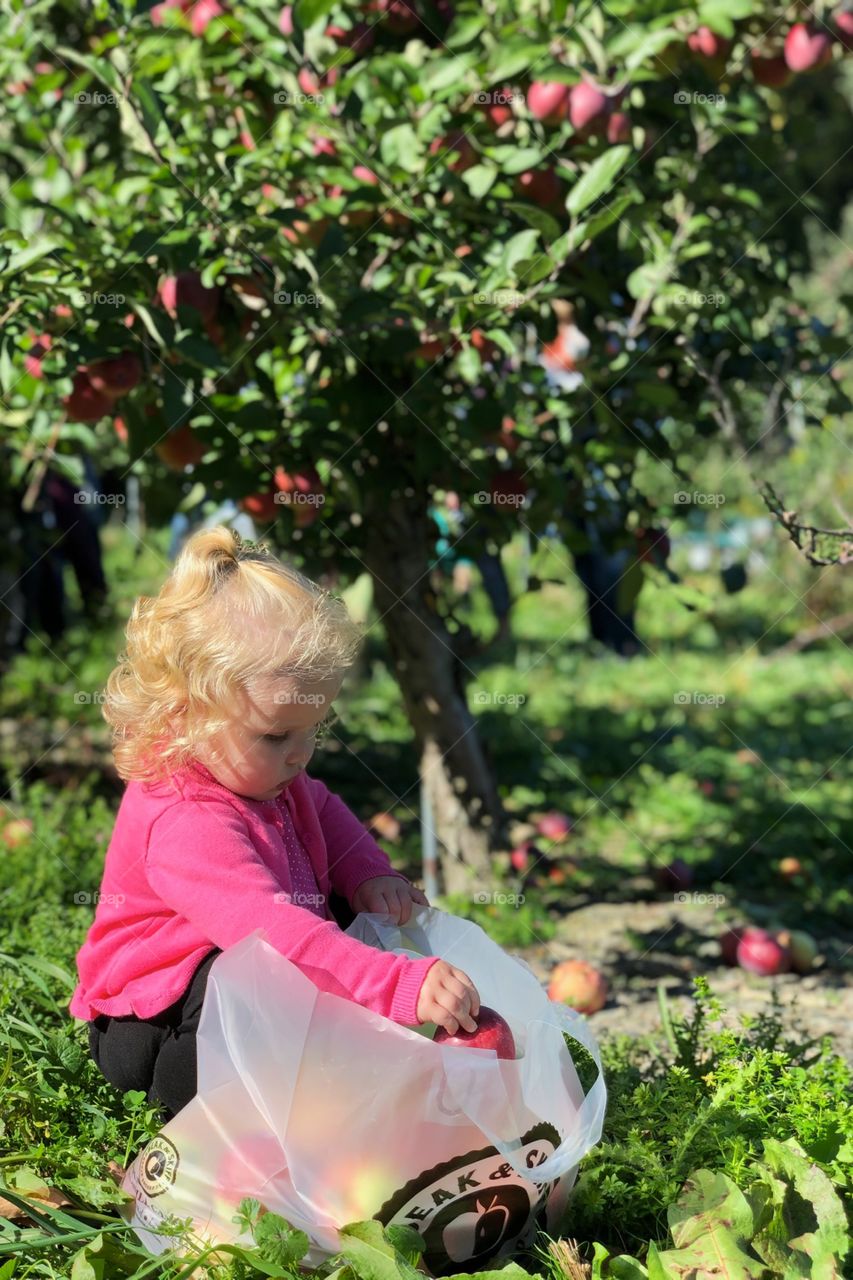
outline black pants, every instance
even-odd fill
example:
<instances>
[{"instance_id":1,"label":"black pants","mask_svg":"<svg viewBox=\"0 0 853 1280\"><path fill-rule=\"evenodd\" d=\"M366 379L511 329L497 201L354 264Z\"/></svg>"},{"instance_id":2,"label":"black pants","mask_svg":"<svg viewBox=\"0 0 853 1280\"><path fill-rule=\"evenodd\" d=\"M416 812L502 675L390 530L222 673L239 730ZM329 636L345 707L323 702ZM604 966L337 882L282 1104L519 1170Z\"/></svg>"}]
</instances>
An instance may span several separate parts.
<instances>
[{"instance_id":1,"label":"black pants","mask_svg":"<svg viewBox=\"0 0 853 1280\"><path fill-rule=\"evenodd\" d=\"M185 1106L197 1092L196 1040L209 970L221 950L214 948L199 965L187 989L171 1006L149 1019L140 1019L133 1015L117 1016L99 1015L89 1024L89 1051L105 1078L120 1091L142 1090L150 1102L159 1103L167 1121ZM355 917L345 899L332 892L329 899L330 910L341 928L346 929Z\"/></svg>"},{"instance_id":2,"label":"black pants","mask_svg":"<svg viewBox=\"0 0 853 1280\"><path fill-rule=\"evenodd\" d=\"M135 1015L117 1016L99 1015L89 1025L89 1044L91 1055L106 1079L120 1091L142 1090L150 1102L160 1103L166 1121L170 1119L188 1103L197 1091L196 1062L196 1038L209 970L220 951L214 948L200 964L185 992L168 1008L148 1019L139 1019Z\"/></svg>"}]
</instances>

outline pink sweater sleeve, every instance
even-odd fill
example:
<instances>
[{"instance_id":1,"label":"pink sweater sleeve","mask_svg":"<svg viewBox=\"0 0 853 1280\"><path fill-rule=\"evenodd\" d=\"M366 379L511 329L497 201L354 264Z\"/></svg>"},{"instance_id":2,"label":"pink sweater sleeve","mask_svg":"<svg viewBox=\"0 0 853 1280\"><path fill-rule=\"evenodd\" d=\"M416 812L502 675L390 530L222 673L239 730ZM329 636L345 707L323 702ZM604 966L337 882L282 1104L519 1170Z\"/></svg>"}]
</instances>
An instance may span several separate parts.
<instances>
[{"instance_id":1,"label":"pink sweater sleeve","mask_svg":"<svg viewBox=\"0 0 853 1280\"><path fill-rule=\"evenodd\" d=\"M417 1025L417 1001L425 976L437 957L416 960L386 954L345 935L334 921L322 921L313 913L282 899L285 889L258 853L239 814L227 802L180 800L158 817L152 826L146 858L149 885L171 909L181 915L217 947L226 948L262 927L270 944L309 977L319 989L349 999L402 1025Z\"/></svg>"},{"instance_id":2,"label":"pink sweater sleeve","mask_svg":"<svg viewBox=\"0 0 853 1280\"><path fill-rule=\"evenodd\" d=\"M307 778L326 843L331 886L351 904L355 891L365 880L379 876L397 876L409 883L408 878L393 868L386 854L377 844L366 828L340 797L333 793L319 779Z\"/></svg>"}]
</instances>

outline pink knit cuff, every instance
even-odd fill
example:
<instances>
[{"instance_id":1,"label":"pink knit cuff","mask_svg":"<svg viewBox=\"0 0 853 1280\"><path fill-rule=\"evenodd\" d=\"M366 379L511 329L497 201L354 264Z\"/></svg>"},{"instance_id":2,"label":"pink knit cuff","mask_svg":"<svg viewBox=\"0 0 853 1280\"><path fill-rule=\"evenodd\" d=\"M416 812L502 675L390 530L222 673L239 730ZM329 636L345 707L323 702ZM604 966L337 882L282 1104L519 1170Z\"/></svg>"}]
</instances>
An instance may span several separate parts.
<instances>
[{"instance_id":1,"label":"pink knit cuff","mask_svg":"<svg viewBox=\"0 0 853 1280\"><path fill-rule=\"evenodd\" d=\"M418 1025L417 1006L421 990L428 971L441 957L431 956L409 962L397 985L390 1012L390 1020L401 1025L408 1026Z\"/></svg>"}]
</instances>

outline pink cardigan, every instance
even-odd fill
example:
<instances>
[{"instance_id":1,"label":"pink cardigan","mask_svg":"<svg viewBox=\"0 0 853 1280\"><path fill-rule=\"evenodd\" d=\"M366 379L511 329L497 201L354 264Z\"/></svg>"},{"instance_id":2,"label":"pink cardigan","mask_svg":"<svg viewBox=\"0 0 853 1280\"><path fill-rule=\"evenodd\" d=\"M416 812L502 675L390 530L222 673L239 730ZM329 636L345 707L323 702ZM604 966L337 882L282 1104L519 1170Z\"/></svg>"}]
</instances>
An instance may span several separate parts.
<instances>
[{"instance_id":1,"label":"pink cardigan","mask_svg":"<svg viewBox=\"0 0 853 1280\"><path fill-rule=\"evenodd\" d=\"M399 875L356 816L320 781L300 773L277 799L263 802L240 797L218 783L204 766L194 763L175 773L169 783L128 783L123 796L107 853L95 917L77 957L79 981L69 1006L72 1016L89 1021L100 1013L149 1018L168 1007L184 992L198 964L213 947L225 949L261 926L269 943L301 969L319 989L352 1000L403 1025L417 1025L416 1006L425 975L437 957L415 960L383 953L344 934L328 909L330 887L350 901L361 882L378 875ZM282 807L285 803L308 855L324 901L323 918L287 900L292 887L282 831Z\"/></svg>"}]
</instances>

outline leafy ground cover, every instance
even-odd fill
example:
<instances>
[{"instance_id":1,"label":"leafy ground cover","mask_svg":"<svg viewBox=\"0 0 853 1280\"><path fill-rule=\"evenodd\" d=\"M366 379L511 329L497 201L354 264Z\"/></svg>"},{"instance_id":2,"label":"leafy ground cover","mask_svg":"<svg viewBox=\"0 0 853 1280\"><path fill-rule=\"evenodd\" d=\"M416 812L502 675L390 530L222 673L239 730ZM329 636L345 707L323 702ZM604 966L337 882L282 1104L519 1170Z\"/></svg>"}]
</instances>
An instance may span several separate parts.
<instances>
[{"instance_id":1,"label":"leafy ground cover","mask_svg":"<svg viewBox=\"0 0 853 1280\"><path fill-rule=\"evenodd\" d=\"M820 982L848 984L853 928L847 818L853 799L848 768L853 677L841 643L779 658L772 651L809 621L802 602L781 622L779 573L796 599L798 569L784 555L740 594L720 597L708 575L682 572L685 584L714 602L697 618L663 579L650 582L641 597L639 629L647 648L629 662L595 653L585 640L581 598L559 549L537 545L533 571L554 580L539 595L522 595L514 615L515 642L471 657L472 695L521 835L540 812L557 809L574 823L566 841L545 843L543 868L563 870L562 882L535 870L523 882L503 858L506 895L448 905L479 920L504 945L520 950L545 945L589 903L652 911L661 898L654 870L678 855L694 870L693 892L719 897L718 918L807 927L821 940ZM122 621L136 593L154 587L166 568L165 538L155 533L138 554L118 529L106 535L115 616L94 634L75 626L51 655L35 642L8 673L4 726L20 717L20 730L2 736L8 817L32 823L31 835L1 853L0 905L5 923L0 988L3 1059L0 1069L0 1280L13 1276L185 1276L188 1261L154 1262L142 1252L118 1215L121 1198L112 1175L158 1127L158 1116L140 1095L116 1096L87 1057L84 1030L66 1017L75 953L86 931L120 789L110 772L98 696L120 642ZM502 1272L503 1276L675 1278L724 1258L723 1276L835 1277L843 1274L851 1180L850 1070L830 1040L780 1018L767 980L762 1012L739 1018L736 1004L725 1013L712 993L723 969L710 961L685 1014L662 999L660 1024L652 1035L602 1037L610 1100L603 1141L585 1160L561 1231ZM400 820L401 836L387 845L397 865L418 873L417 775L410 735L380 643L371 634L362 675L343 700L341 726L316 766L365 818L382 811ZM230 1276L289 1275L301 1250L287 1226L248 1202L242 1209L256 1246L207 1258L204 1265ZM367 1280L409 1277L417 1256L412 1239L368 1224L345 1233L341 1258L325 1271ZM467 618L484 635L491 629L484 601L476 591ZM687 902L679 947L697 947ZM796 855L803 869L793 880L780 874L779 861ZM522 550L519 542L506 557L518 585Z\"/></svg>"}]
</instances>

